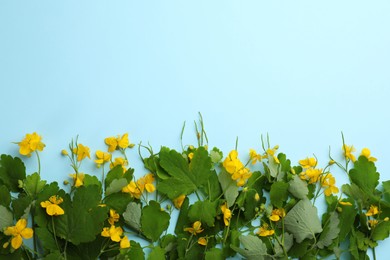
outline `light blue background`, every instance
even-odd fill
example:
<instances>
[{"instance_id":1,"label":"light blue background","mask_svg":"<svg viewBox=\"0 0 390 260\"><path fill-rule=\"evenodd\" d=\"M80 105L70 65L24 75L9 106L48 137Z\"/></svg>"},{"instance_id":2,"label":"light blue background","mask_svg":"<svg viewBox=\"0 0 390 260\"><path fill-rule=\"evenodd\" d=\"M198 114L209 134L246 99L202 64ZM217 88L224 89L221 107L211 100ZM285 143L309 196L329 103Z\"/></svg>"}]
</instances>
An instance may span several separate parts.
<instances>
[{"instance_id":1,"label":"light blue background","mask_svg":"<svg viewBox=\"0 0 390 260\"><path fill-rule=\"evenodd\" d=\"M363 147L371 148L373 156L378 158L377 166L383 180L390 179L389 123L390 73L390 1L46 1L2 1L0 3L0 153L18 154L18 147L10 142L20 141L26 133L36 131L42 135L47 146L41 155L43 176L52 181L66 179L71 170L66 160L58 154L78 134L80 142L90 146L93 151L105 148L103 141L105 137L128 132L133 143L148 142L158 151L162 144L180 149L179 136L183 121L187 121L185 144L194 143L192 121L198 119L198 111L202 112L211 146L219 146L226 154L234 147L236 136L239 136L239 151L244 159L249 148L261 149L260 135L269 133L273 144L280 144L280 150L295 162L314 153L325 166L329 145L335 158L341 159L341 130L345 135L347 144L354 144L358 154ZM145 174L134 149L128 155L138 175ZM377 248L379 259L383 259L390 242L386 241ZM36 160L31 158L25 160L29 172L36 171ZM86 172L94 170L93 162L84 164Z\"/></svg>"}]
</instances>

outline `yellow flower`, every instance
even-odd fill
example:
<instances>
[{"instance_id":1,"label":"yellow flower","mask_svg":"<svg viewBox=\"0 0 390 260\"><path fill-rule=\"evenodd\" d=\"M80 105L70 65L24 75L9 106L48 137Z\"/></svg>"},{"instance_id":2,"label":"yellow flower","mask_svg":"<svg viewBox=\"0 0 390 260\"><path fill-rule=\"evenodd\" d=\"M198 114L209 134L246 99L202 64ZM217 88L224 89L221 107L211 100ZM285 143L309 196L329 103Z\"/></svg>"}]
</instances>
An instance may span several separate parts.
<instances>
[{"instance_id":1,"label":"yellow flower","mask_svg":"<svg viewBox=\"0 0 390 260\"><path fill-rule=\"evenodd\" d=\"M75 187L79 187L83 185L85 183L83 183L85 175L84 173L79 173L75 174L70 174L69 176L73 178L74 184Z\"/></svg>"},{"instance_id":2,"label":"yellow flower","mask_svg":"<svg viewBox=\"0 0 390 260\"><path fill-rule=\"evenodd\" d=\"M274 209L272 212L270 217L268 218L272 221L276 222L280 220L282 218L286 216L285 210L282 208L280 209Z\"/></svg>"},{"instance_id":3,"label":"yellow flower","mask_svg":"<svg viewBox=\"0 0 390 260\"><path fill-rule=\"evenodd\" d=\"M12 226L8 227L4 230L4 234L7 236L12 236L11 243L12 248L16 249L20 248L23 242L23 238L26 239L30 239L33 235L33 231L32 229L27 227L27 220L25 219L21 219L19 220L18 220L15 226Z\"/></svg>"},{"instance_id":4,"label":"yellow flower","mask_svg":"<svg viewBox=\"0 0 390 260\"><path fill-rule=\"evenodd\" d=\"M255 196L254 194L254 199L257 201L261 200L260 199L260 197L258 193L256 192Z\"/></svg>"},{"instance_id":5,"label":"yellow flower","mask_svg":"<svg viewBox=\"0 0 390 260\"><path fill-rule=\"evenodd\" d=\"M309 180L310 185L311 184L317 182L322 172L322 169L320 169L308 168L305 172L301 173L300 178L304 180Z\"/></svg>"},{"instance_id":6,"label":"yellow flower","mask_svg":"<svg viewBox=\"0 0 390 260\"><path fill-rule=\"evenodd\" d=\"M113 161L110 165L110 169L114 168L115 166L120 165L122 166L123 172L126 172L127 168L125 167L129 164L128 163L126 159L121 157L117 157L116 159L115 157L114 163Z\"/></svg>"},{"instance_id":7,"label":"yellow flower","mask_svg":"<svg viewBox=\"0 0 390 260\"><path fill-rule=\"evenodd\" d=\"M131 196L136 198L139 199L140 199L141 195L143 191L143 189L142 191L138 185L132 180L128 185L123 188L122 187L122 192L126 193L130 193Z\"/></svg>"},{"instance_id":8,"label":"yellow flower","mask_svg":"<svg viewBox=\"0 0 390 260\"><path fill-rule=\"evenodd\" d=\"M361 154L361 156L365 156L368 160L374 162L378 160L375 157L371 157L370 155L371 153L369 149L367 148L363 148Z\"/></svg>"},{"instance_id":9,"label":"yellow flower","mask_svg":"<svg viewBox=\"0 0 390 260\"><path fill-rule=\"evenodd\" d=\"M146 175L138 180L137 183L141 190L145 190L150 193L154 192L156 189L153 183L155 179L154 178L153 174L150 173Z\"/></svg>"},{"instance_id":10,"label":"yellow flower","mask_svg":"<svg viewBox=\"0 0 390 260\"><path fill-rule=\"evenodd\" d=\"M173 200L174 206L178 209L180 209L186 197L185 195L180 195L180 196L176 198Z\"/></svg>"},{"instance_id":11,"label":"yellow flower","mask_svg":"<svg viewBox=\"0 0 390 260\"><path fill-rule=\"evenodd\" d=\"M339 200L339 204L345 206L352 206L352 204L351 203L347 201L348 202L340 201Z\"/></svg>"},{"instance_id":12,"label":"yellow flower","mask_svg":"<svg viewBox=\"0 0 390 260\"><path fill-rule=\"evenodd\" d=\"M188 231L190 233L194 235L198 235L196 234L203 232L203 229L201 229L201 222L199 221L197 221L193 223L192 227L190 227L184 228L184 231Z\"/></svg>"},{"instance_id":13,"label":"yellow flower","mask_svg":"<svg viewBox=\"0 0 390 260\"><path fill-rule=\"evenodd\" d=\"M377 206L373 205L371 205L370 208L365 215L368 216L372 216L376 215L380 213Z\"/></svg>"},{"instance_id":14,"label":"yellow flower","mask_svg":"<svg viewBox=\"0 0 390 260\"><path fill-rule=\"evenodd\" d=\"M230 220L232 216L232 214L230 210L227 206L227 203L226 202L220 206L222 212L224 216L223 217L225 225L225 226L229 226Z\"/></svg>"},{"instance_id":15,"label":"yellow flower","mask_svg":"<svg viewBox=\"0 0 390 260\"><path fill-rule=\"evenodd\" d=\"M110 225L114 225L116 221L117 222L118 222L120 217L120 216L115 210L111 209L110 210L110 216L108 220L108 221Z\"/></svg>"},{"instance_id":16,"label":"yellow flower","mask_svg":"<svg viewBox=\"0 0 390 260\"><path fill-rule=\"evenodd\" d=\"M113 225L112 224L110 228L106 227L104 227L102 233L101 231L101 236L106 237L110 237L111 240L115 242L119 242L121 241L121 237L123 233L123 229L120 227L116 227Z\"/></svg>"},{"instance_id":17,"label":"yellow flower","mask_svg":"<svg viewBox=\"0 0 390 260\"><path fill-rule=\"evenodd\" d=\"M44 149L45 145L45 144L41 142L41 136L40 136L35 132L31 134L26 134L25 138L20 142L16 144L18 144L20 148L19 151L21 155L30 156L32 152L37 151L35 150L41 151Z\"/></svg>"},{"instance_id":18,"label":"yellow flower","mask_svg":"<svg viewBox=\"0 0 390 260\"><path fill-rule=\"evenodd\" d=\"M188 157L190 161L193 159L194 153L192 152L188 154Z\"/></svg>"},{"instance_id":19,"label":"yellow flower","mask_svg":"<svg viewBox=\"0 0 390 260\"><path fill-rule=\"evenodd\" d=\"M343 148L345 158L347 158L351 160L353 162L357 161L356 160L355 156L351 153L355 151L355 148L353 146L349 146L345 144L344 143Z\"/></svg>"},{"instance_id":20,"label":"yellow flower","mask_svg":"<svg viewBox=\"0 0 390 260\"><path fill-rule=\"evenodd\" d=\"M96 163L99 168L100 166L100 165L111 160L111 154L109 153L104 152L100 150L99 150L97 151L96 152L96 156L97 160L95 160L95 164Z\"/></svg>"},{"instance_id":21,"label":"yellow flower","mask_svg":"<svg viewBox=\"0 0 390 260\"><path fill-rule=\"evenodd\" d=\"M275 163L279 164L280 162L276 155L276 152L279 147L277 144L275 147L271 149L272 148L267 149L265 154L264 157L266 156L268 157L272 157L274 159Z\"/></svg>"},{"instance_id":22,"label":"yellow flower","mask_svg":"<svg viewBox=\"0 0 390 260\"><path fill-rule=\"evenodd\" d=\"M64 214L64 210L59 206L63 201L63 199L61 197L54 195L50 197L48 201L41 202L40 204L42 208L46 208L46 213L51 216L55 216L62 215Z\"/></svg>"},{"instance_id":23,"label":"yellow flower","mask_svg":"<svg viewBox=\"0 0 390 260\"><path fill-rule=\"evenodd\" d=\"M378 220L368 220L368 222L371 228L376 226L379 222Z\"/></svg>"},{"instance_id":24,"label":"yellow flower","mask_svg":"<svg viewBox=\"0 0 390 260\"><path fill-rule=\"evenodd\" d=\"M77 161L81 161L87 157L90 158L90 151L89 147L85 146L79 143L75 149L74 147L72 152L77 155Z\"/></svg>"},{"instance_id":25,"label":"yellow flower","mask_svg":"<svg viewBox=\"0 0 390 260\"><path fill-rule=\"evenodd\" d=\"M324 192L325 196L329 196L335 193L335 194L339 192L339 190L335 185L335 179L332 175L331 173L327 173L326 175L321 177L321 186L327 189L324 190Z\"/></svg>"},{"instance_id":26,"label":"yellow flower","mask_svg":"<svg viewBox=\"0 0 390 260\"><path fill-rule=\"evenodd\" d=\"M130 242L127 236L125 236L121 239L120 243L120 247L121 249L130 248Z\"/></svg>"},{"instance_id":27,"label":"yellow flower","mask_svg":"<svg viewBox=\"0 0 390 260\"><path fill-rule=\"evenodd\" d=\"M198 240L198 244L203 245L201 246L206 246L207 244L207 239L204 237L200 237Z\"/></svg>"},{"instance_id":28,"label":"yellow flower","mask_svg":"<svg viewBox=\"0 0 390 260\"><path fill-rule=\"evenodd\" d=\"M233 174L238 170L244 167L240 160L236 157L238 157L238 153L236 150L232 150L229 154L227 158L225 159L223 163L223 167L225 168L228 173Z\"/></svg>"},{"instance_id":29,"label":"yellow flower","mask_svg":"<svg viewBox=\"0 0 390 260\"><path fill-rule=\"evenodd\" d=\"M268 223L267 225L266 223L262 225L257 232L258 235L263 237L268 236L270 236L274 234L276 232L272 229L269 229Z\"/></svg>"},{"instance_id":30,"label":"yellow flower","mask_svg":"<svg viewBox=\"0 0 390 260\"><path fill-rule=\"evenodd\" d=\"M116 150L118 147L124 149L128 147L130 145L128 137L128 133L126 133L120 137L119 135L116 137L111 137L105 138L105 143L109 146L108 148L108 152L112 152Z\"/></svg>"},{"instance_id":31,"label":"yellow flower","mask_svg":"<svg viewBox=\"0 0 390 260\"><path fill-rule=\"evenodd\" d=\"M299 164L304 168L308 168L315 167L317 164L317 162L315 158L311 157L312 158L308 158L301 160L299 160Z\"/></svg>"},{"instance_id":32,"label":"yellow flower","mask_svg":"<svg viewBox=\"0 0 390 260\"><path fill-rule=\"evenodd\" d=\"M257 152L253 149L250 149L249 155L252 162L252 164L254 164L259 161L260 162L262 158L262 156L260 154L256 153Z\"/></svg>"}]
</instances>

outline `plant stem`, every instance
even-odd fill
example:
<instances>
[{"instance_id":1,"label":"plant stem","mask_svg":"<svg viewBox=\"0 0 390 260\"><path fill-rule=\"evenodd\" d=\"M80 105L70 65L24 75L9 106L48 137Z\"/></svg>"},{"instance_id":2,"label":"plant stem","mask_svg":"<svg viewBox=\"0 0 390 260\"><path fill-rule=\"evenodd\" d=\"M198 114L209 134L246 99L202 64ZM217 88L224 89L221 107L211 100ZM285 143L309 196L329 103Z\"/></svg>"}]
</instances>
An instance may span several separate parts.
<instances>
[{"instance_id":1,"label":"plant stem","mask_svg":"<svg viewBox=\"0 0 390 260\"><path fill-rule=\"evenodd\" d=\"M36 156L37 156L38 164L38 175L40 175L41 168L40 159L38 151L35 150Z\"/></svg>"}]
</instances>

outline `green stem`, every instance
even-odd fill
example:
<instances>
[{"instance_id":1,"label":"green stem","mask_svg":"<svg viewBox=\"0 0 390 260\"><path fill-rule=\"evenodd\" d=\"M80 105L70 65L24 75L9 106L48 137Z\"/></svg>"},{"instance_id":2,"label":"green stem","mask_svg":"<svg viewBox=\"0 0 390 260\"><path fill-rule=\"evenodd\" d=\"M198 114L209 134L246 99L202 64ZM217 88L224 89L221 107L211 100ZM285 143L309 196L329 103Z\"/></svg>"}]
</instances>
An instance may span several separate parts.
<instances>
[{"instance_id":1,"label":"green stem","mask_svg":"<svg viewBox=\"0 0 390 260\"><path fill-rule=\"evenodd\" d=\"M34 258L37 258L38 257L37 244L37 239L35 229L35 222L34 218L35 212L35 208L33 205L30 212L31 214L32 223L33 235L33 240L34 254Z\"/></svg>"},{"instance_id":2,"label":"green stem","mask_svg":"<svg viewBox=\"0 0 390 260\"><path fill-rule=\"evenodd\" d=\"M373 259L376 260L376 256L375 247L372 248L373 255Z\"/></svg>"},{"instance_id":3,"label":"green stem","mask_svg":"<svg viewBox=\"0 0 390 260\"><path fill-rule=\"evenodd\" d=\"M55 242L57 247L59 251L61 251L59 246L58 243L56 235L54 222L54 218L52 215L51 219L53 232Z\"/></svg>"},{"instance_id":4,"label":"green stem","mask_svg":"<svg viewBox=\"0 0 390 260\"><path fill-rule=\"evenodd\" d=\"M35 153L37 157L38 163L38 173L40 176L41 168L40 159L39 154L37 150L35 150Z\"/></svg>"}]
</instances>

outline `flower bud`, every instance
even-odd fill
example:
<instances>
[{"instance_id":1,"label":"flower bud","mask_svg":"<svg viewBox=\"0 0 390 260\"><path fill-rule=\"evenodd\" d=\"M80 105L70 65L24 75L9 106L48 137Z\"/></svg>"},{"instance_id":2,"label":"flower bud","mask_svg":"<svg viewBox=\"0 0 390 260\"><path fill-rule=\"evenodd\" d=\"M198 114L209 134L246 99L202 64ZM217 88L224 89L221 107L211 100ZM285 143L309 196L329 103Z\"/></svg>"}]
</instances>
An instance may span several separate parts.
<instances>
[{"instance_id":1,"label":"flower bud","mask_svg":"<svg viewBox=\"0 0 390 260\"><path fill-rule=\"evenodd\" d=\"M68 154L68 153L64 148L61 152L62 155L67 156Z\"/></svg>"},{"instance_id":2,"label":"flower bud","mask_svg":"<svg viewBox=\"0 0 390 260\"><path fill-rule=\"evenodd\" d=\"M69 181L65 180L63 182L64 185L68 185L69 183Z\"/></svg>"},{"instance_id":3,"label":"flower bud","mask_svg":"<svg viewBox=\"0 0 390 260\"><path fill-rule=\"evenodd\" d=\"M132 148L136 145L132 143L130 144L129 145L129 146L127 147Z\"/></svg>"},{"instance_id":4,"label":"flower bud","mask_svg":"<svg viewBox=\"0 0 390 260\"><path fill-rule=\"evenodd\" d=\"M336 162L334 160L330 160L328 164L331 165L332 165Z\"/></svg>"},{"instance_id":5,"label":"flower bud","mask_svg":"<svg viewBox=\"0 0 390 260\"><path fill-rule=\"evenodd\" d=\"M254 197L255 200L258 201L260 200L260 197L258 193L256 193Z\"/></svg>"},{"instance_id":6,"label":"flower bud","mask_svg":"<svg viewBox=\"0 0 390 260\"><path fill-rule=\"evenodd\" d=\"M337 207L337 210L340 214L342 212L342 208L341 207Z\"/></svg>"},{"instance_id":7,"label":"flower bud","mask_svg":"<svg viewBox=\"0 0 390 260\"><path fill-rule=\"evenodd\" d=\"M389 221L389 217L387 217L385 218L384 219L385 222Z\"/></svg>"}]
</instances>

